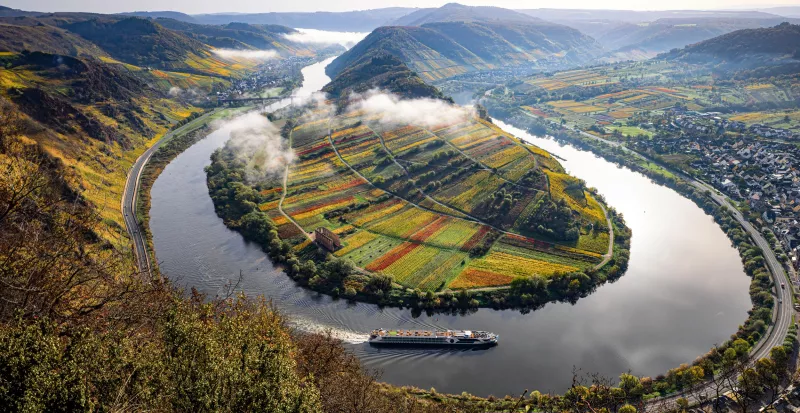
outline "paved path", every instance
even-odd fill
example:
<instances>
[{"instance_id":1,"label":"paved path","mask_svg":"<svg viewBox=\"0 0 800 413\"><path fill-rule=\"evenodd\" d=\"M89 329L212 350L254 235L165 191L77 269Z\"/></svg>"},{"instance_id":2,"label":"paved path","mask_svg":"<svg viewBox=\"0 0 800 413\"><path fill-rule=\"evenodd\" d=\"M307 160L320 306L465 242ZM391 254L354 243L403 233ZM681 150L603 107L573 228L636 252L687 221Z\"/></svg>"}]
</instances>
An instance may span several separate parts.
<instances>
[{"instance_id":1,"label":"paved path","mask_svg":"<svg viewBox=\"0 0 800 413\"><path fill-rule=\"evenodd\" d=\"M296 226L304 235L308 239L313 241L312 236L307 233L290 215L284 212L283 207L283 203L285 199L288 188L287 181L288 183L289 168L289 164L285 165L285 170L283 178L283 187L281 197L279 201L278 208L279 212L286 218ZM288 145L290 149L292 146L292 132L289 133Z\"/></svg>"},{"instance_id":2,"label":"paved path","mask_svg":"<svg viewBox=\"0 0 800 413\"><path fill-rule=\"evenodd\" d=\"M181 127L167 133L149 148L134 162L129 171L123 191L123 196L121 200L121 207L126 228L134 246L134 252L139 272L152 278L152 270L147 249L147 244L145 240L136 217L136 207L141 178L142 173L146 164L161 145L173 138L175 134L186 130L201 121L216 113L220 109L216 109L203 115Z\"/></svg>"}]
</instances>

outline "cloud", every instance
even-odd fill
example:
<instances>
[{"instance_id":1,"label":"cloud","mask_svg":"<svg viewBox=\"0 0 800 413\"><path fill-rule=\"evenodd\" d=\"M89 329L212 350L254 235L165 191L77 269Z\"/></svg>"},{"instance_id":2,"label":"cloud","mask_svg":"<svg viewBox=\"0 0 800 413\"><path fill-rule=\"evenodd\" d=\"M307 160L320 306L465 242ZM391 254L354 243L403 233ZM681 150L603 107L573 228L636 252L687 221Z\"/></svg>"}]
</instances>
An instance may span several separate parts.
<instances>
[{"instance_id":1,"label":"cloud","mask_svg":"<svg viewBox=\"0 0 800 413\"><path fill-rule=\"evenodd\" d=\"M227 49L214 49L212 52L223 58L241 58L257 60L269 60L278 57L278 52L274 50L249 50Z\"/></svg>"},{"instance_id":2,"label":"cloud","mask_svg":"<svg viewBox=\"0 0 800 413\"><path fill-rule=\"evenodd\" d=\"M352 102L347 111L362 110L368 115L380 115L382 123L401 124L407 124L426 127L433 127L439 125L464 121L474 116L470 109L456 106L444 101L429 98L411 99L402 99L396 95L374 90L365 94L351 96Z\"/></svg>"},{"instance_id":3,"label":"cloud","mask_svg":"<svg viewBox=\"0 0 800 413\"><path fill-rule=\"evenodd\" d=\"M231 136L226 146L232 149L238 158L247 165L246 170L246 179L250 182L256 182L279 176L284 172L285 166L294 161L294 153L287 145L286 140L281 137L280 130L263 115L257 112L250 112L212 126Z\"/></svg>"},{"instance_id":4,"label":"cloud","mask_svg":"<svg viewBox=\"0 0 800 413\"><path fill-rule=\"evenodd\" d=\"M306 44L331 45L338 44L348 49L366 37L369 33L357 32L338 32L310 29L297 28L297 32L283 35L286 39L294 42Z\"/></svg>"},{"instance_id":5,"label":"cloud","mask_svg":"<svg viewBox=\"0 0 800 413\"><path fill-rule=\"evenodd\" d=\"M183 89L179 87L174 86L169 89L168 94L171 97L176 98L180 97L185 98L196 98L202 96L204 93L193 87L187 89Z\"/></svg>"}]
</instances>

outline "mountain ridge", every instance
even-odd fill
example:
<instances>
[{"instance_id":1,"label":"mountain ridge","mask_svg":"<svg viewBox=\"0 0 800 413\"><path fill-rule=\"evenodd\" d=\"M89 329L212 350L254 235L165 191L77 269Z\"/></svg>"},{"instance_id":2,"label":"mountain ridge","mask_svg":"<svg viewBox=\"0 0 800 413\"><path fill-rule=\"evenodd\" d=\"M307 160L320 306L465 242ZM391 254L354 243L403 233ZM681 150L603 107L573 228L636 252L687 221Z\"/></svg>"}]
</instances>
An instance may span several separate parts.
<instances>
[{"instance_id":1,"label":"mountain ridge","mask_svg":"<svg viewBox=\"0 0 800 413\"><path fill-rule=\"evenodd\" d=\"M517 20L494 20L491 16L487 18L480 8L449 4L435 12L426 12L415 21L425 23L420 26L387 26L376 29L358 44L340 56L327 67L326 72L333 78L345 68L358 62L362 56L388 53L397 57L427 82L433 82L468 72L506 67L525 66L546 68L583 64L600 55L602 50L594 39L566 26L546 22L505 9L490 8L496 15L522 16ZM455 7L459 14L444 22L427 22L427 16L435 16Z\"/></svg>"}]
</instances>

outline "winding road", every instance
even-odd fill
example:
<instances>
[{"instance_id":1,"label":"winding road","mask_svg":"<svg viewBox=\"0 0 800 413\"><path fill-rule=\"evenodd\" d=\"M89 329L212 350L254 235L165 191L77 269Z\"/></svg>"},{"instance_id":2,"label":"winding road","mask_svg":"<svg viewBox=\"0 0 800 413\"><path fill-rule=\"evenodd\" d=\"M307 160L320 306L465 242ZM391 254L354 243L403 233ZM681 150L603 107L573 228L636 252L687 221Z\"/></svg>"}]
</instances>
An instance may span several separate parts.
<instances>
[{"instance_id":1,"label":"winding road","mask_svg":"<svg viewBox=\"0 0 800 413\"><path fill-rule=\"evenodd\" d=\"M732 204L729 197L719 192L710 185L678 171L670 169L670 171L696 188L709 193L710 197L719 205L726 208L745 230L757 246L761 249L775 286L774 293L777 301L773 311L773 322L770 326L766 335L751 349L750 356L753 361L769 356L771 348L782 345L791 324L794 313L792 295L792 284L787 277L783 266L777 258L769 243L759 231ZM583 136L611 145L621 149L626 153L648 162L655 162L637 151L630 149L618 142L610 141L582 131L571 128L566 128ZM657 400L661 402L672 402L681 397L686 397L690 395L678 394ZM787 284L787 288L780 288L781 283ZM691 403L699 400L690 400ZM536 118L535 114L529 116ZM706 386L710 388L710 384Z\"/></svg>"},{"instance_id":2,"label":"winding road","mask_svg":"<svg viewBox=\"0 0 800 413\"><path fill-rule=\"evenodd\" d=\"M183 132L206 119L219 111L219 109L215 109L178 128L167 133L144 152L140 156L129 169L121 201L121 208L127 231L132 241L138 270L142 274L146 274L151 279L153 275L147 248L147 244L136 217L136 207L141 180L141 176L145 166L155 152L165 143L171 139L177 134Z\"/></svg>"}]
</instances>

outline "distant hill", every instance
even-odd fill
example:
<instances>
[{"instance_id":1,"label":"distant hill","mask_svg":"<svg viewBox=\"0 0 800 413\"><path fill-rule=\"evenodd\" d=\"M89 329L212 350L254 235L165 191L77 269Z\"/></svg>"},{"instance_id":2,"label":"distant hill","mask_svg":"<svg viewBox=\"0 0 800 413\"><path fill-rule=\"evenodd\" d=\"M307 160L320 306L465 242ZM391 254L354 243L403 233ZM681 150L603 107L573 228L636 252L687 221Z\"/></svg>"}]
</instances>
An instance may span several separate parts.
<instances>
[{"instance_id":1,"label":"distant hill","mask_svg":"<svg viewBox=\"0 0 800 413\"><path fill-rule=\"evenodd\" d=\"M11 8L3 6L0 6L0 17L10 17L31 16L35 16L43 13L26 11Z\"/></svg>"},{"instance_id":2,"label":"distant hill","mask_svg":"<svg viewBox=\"0 0 800 413\"><path fill-rule=\"evenodd\" d=\"M533 22L541 20L519 12L507 9L497 7L481 6L466 6L455 3L449 3L441 7L434 8L421 9L393 21L390 25L403 26L420 26L427 23L442 22L492 22L496 21L513 22Z\"/></svg>"},{"instance_id":3,"label":"distant hill","mask_svg":"<svg viewBox=\"0 0 800 413\"><path fill-rule=\"evenodd\" d=\"M435 81L474 71L519 66L551 68L583 64L601 54L601 46L593 39L572 28L523 16L518 20L492 20L480 21L485 7L476 8L450 4L442 8L458 11L450 15L466 20L425 23L421 26L383 27L377 29L355 46L332 62L325 71L334 77L366 56L381 56L388 53L397 57L426 81ZM489 8L497 15L521 16L513 11L494 8ZM418 21L427 21L427 17L419 16ZM431 16L430 12L424 16Z\"/></svg>"},{"instance_id":4,"label":"distant hill","mask_svg":"<svg viewBox=\"0 0 800 413\"><path fill-rule=\"evenodd\" d=\"M779 7L769 8L758 10L766 13L775 14L787 17L800 18L800 7L796 6L787 6L785 7Z\"/></svg>"},{"instance_id":5,"label":"distant hill","mask_svg":"<svg viewBox=\"0 0 800 413\"><path fill-rule=\"evenodd\" d=\"M206 45L179 32L167 29L151 20L135 17L128 17L120 20L100 19L93 19L67 24L64 28L96 44L114 58L121 61L139 66L161 68L170 70L191 71L203 72L203 70L193 67L192 61L202 60L210 54L210 48Z\"/></svg>"},{"instance_id":6,"label":"distant hill","mask_svg":"<svg viewBox=\"0 0 800 413\"><path fill-rule=\"evenodd\" d=\"M179 12L173 11L135 11L137 12L120 13L120 15L141 17L157 19L160 18L168 19L172 19L184 22L191 23L198 23L195 18L187 14Z\"/></svg>"},{"instance_id":7,"label":"distant hill","mask_svg":"<svg viewBox=\"0 0 800 413\"><path fill-rule=\"evenodd\" d=\"M92 56L96 57L107 56L106 52L93 43L76 34L60 28L46 25L13 25L0 23L0 50L10 52L34 51L73 56Z\"/></svg>"},{"instance_id":8,"label":"distant hill","mask_svg":"<svg viewBox=\"0 0 800 413\"><path fill-rule=\"evenodd\" d=\"M714 65L721 69L730 70L744 70L768 66L787 65L796 66L800 61L800 25L784 23L774 27L740 30L707 40L666 54L665 58L699 64Z\"/></svg>"},{"instance_id":9,"label":"distant hill","mask_svg":"<svg viewBox=\"0 0 800 413\"><path fill-rule=\"evenodd\" d=\"M634 56L648 58L673 49L682 47L738 30L753 28L771 27L791 19L776 16L767 18L682 17L662 18L652 22L636 23L603 20L599 21L580 20L564 21L564 23L571 26L596 39L604 48L610 52L608 56L614 56L620 60L626 60Z\"/></svg>"},{"instance_id":10,"label":"distant hill","mask_svg":"<svg viewBox=\"0 0 800 413\"><path fill-rule=\"evenodd\" d=\"M730 10L674 10L652 11L612 10L564 9L554 9L542 8L540 9L529 9L517 10L518 12L540 18L545 20L563 23L578 21L612 21L633 23L650 22L666 18L774 18L779 16L764 11Z\"/></svg>"},{"instance_id":11,"label":"distant hill","mask_svg":"<svg viewBox=\"0 0 800 413\"><path fill-rule=\"evenodd\" d=\"M275 24L297 28L352 32L367 32L384 25L416 10L412 8L401 8L397 7L368 10L344 12L272 13L240 14L204 14L191 16L199 23L220 25L237 22L253 24Z\"/></svg>"},{"instance_id":12,"label":"distant hill","mask_svg":"<svg viewBox=\"0 0 800 413\"><path fill-rule=\"evenodd\" d=\"M169 29L177 31L205 44L219 48L246 49L276 50L285 55L312 54L313 46L305 45L291 42L283 36L297 31L286 26L274 25L256 25L244 23L230 23L223 25L215 25L195 24L173 19L159 18L155 22Z\"/></svg>"},{"instance_id":13,"label":"distant hill","mask_svg":"<svg viewBox=\"0 0 800 413\"><path fill-rule=\"evenodd\" d=\"M379 89L393 93L406 98L444 98L440 91L436 88L427 84L403 62L391 54L383 54L385 55L365 57L336 76L323 90L334 98L346 97L352 93L363 93L373 89Z\"/></svg>"}]
</instances>

